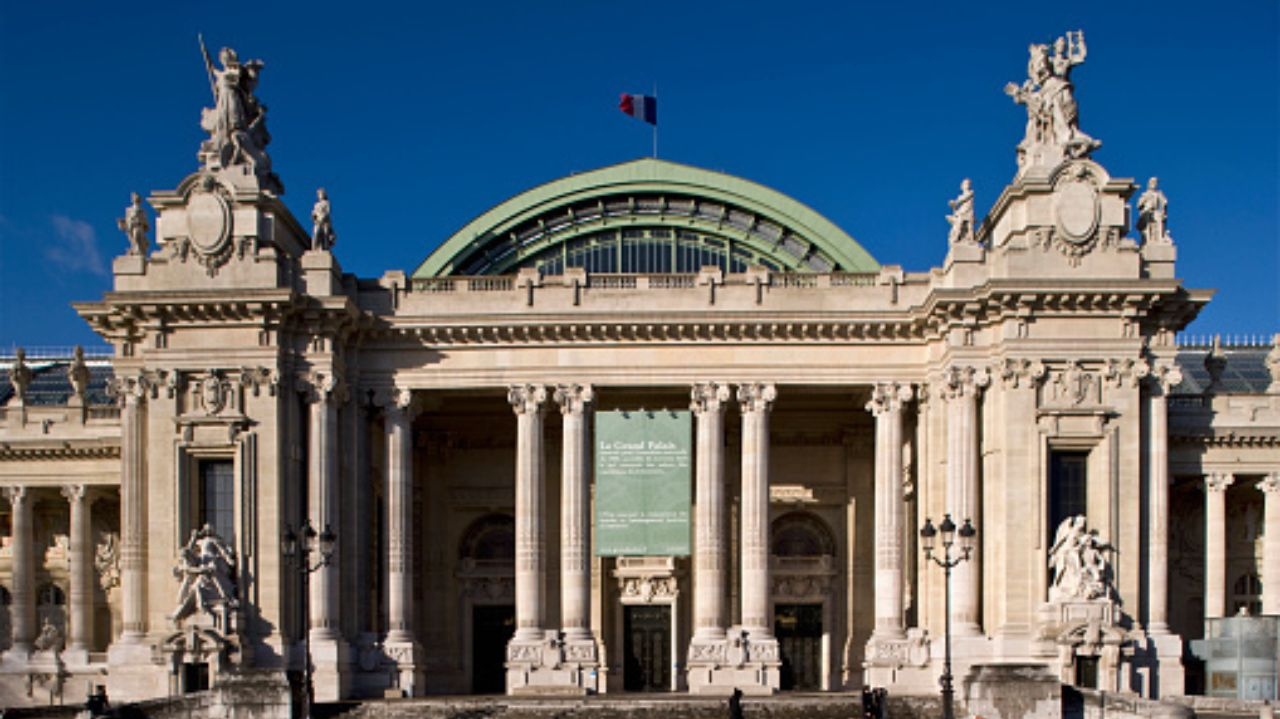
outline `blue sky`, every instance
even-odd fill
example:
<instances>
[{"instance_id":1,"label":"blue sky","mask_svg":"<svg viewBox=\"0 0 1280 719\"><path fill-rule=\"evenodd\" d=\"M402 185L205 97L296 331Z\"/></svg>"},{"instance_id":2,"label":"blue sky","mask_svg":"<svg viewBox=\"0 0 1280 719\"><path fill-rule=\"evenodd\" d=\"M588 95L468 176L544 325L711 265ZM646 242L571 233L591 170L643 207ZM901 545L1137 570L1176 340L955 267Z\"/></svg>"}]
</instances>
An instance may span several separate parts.
<instances>
[{"instance_id":1,"label":"blue sky","mask_svg":"<svg viewBox=\"0 0 1280 719\"><path fill-rule=\"evenodd\" d=\"M919 3L861 2L604 2L336 3L0 2L0 348L97 342L68 303L99 298L110 287L109 264L127 245L116 226L131 193L171 188L197 167L200 109L212 102L195 36L267 62L258 95L269 107L270 151L294 213L306 218L317 186L329 188L343 269L365 277L415 267L442 239L488 208L540 182L649 154L649 129L616 110L617 93L659 90L662 158L743 176L798 198L852 234L878 261L919 272L940 264L946 252L947 204L964 176L973 178L981 215L1012 177L1026 114L1000 92L1005 82L1024 80L1028 44L1083 28L1090 56L1074 73L1083 130L1105 143L1094 155L1115 177L1158 178L1170 201L1170 229L1179 248L1178 273L1190 287L1219 288L1218 296L1191 329L1192 333L1259 334L1280 331L1280 23L1275 0L1197 2Z\"/></svg>"}]
</instances>

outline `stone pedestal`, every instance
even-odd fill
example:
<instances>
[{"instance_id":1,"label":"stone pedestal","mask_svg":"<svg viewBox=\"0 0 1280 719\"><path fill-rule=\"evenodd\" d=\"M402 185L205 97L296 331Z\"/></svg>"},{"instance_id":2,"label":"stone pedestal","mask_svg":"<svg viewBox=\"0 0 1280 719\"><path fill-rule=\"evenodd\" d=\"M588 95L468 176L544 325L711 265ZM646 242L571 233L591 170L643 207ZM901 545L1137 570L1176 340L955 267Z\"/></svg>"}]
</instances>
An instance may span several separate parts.
<instances>
[{"instance_id":1,"label":"stone pedestal","mask_svg":"<svg viewBox=\"0 0 1280 719\"><path fill-rule=\"evenodd\" d=\"M507 646L507 693L514 695L535 695L578 696L598 692L601 685L598 651L594 640L576 640L568 643L555 631L548 631L542 639L513 639Z\"/></svg>"},{"instance_id":2,"label":"stone pedestal","mask_svg":"<svg viewBox=\"0 0 1280 719\"><path fill-rule=\"evenodd\" d=\"M352 656L349 645L343 639L317 638L317 630L313 630L310 642L311 659L314 670L313 677L315 702L331 702L349 697L352 674Z\"/></svg>"},{"instance_id":3,"label":"stone pedestal","mask_svg":"<svg viewBox=\"0 0 1280 719\"><path fill-rule=\"evenodd\" d=\"M778 641L771 636L752 639L749 631L740 626L729 629L725 640L695 639L691 642L686 679L689 692L696 695L729 696L735 688L750 696L770 696L780 688L780 655Z\"/></svg>"}]
</instances>

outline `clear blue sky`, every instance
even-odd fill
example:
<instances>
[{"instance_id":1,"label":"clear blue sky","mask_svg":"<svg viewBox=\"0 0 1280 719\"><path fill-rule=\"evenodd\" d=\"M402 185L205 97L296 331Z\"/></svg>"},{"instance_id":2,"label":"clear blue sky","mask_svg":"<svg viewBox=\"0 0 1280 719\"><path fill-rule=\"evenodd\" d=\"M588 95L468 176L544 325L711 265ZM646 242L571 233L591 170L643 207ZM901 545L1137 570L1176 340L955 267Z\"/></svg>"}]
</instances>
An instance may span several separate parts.
<instances>
[{"instance_id":1,"label":"clear blue sky","mask_svg":"<svg viewBox=\"0 0 1280 719\"><path fill-rule=\"evenodd\" d=\"M269 107L270 151L295 215L307 216L317 185L330 189L341 264L361 277L414 268L440 241L490 206L545 180L643 156L651 150L648 128L617 111L617 93L659 90L662 158L740 175L798 198L843 227L881 262L919 271L940 264L946 252L946 206L963 177L972 177L983 214L1012 176L1026 113L1000 92L1005 82L1024 80L1028 45L1083 28L1089 47L1088 61L1074 72L1083 130L1105 143L1093 157L1119 177L1159 176L1170 201L1170 228L1179 249L1179 275L1190 286L1219 289L1191 332L1268 333L1280 330L1280 50L1276 0L1152 2L624 2L605 0L416 3L398 7L372 3L23 2L0 0L0 346L94 343L96 338L69 308L70 301L98 299L110 287L109 264L127 245L115 226L132 192L171 188L197 167L200 111L211 99L195 36L267 62L258 94Z\"/></svg>"}]
</instances>

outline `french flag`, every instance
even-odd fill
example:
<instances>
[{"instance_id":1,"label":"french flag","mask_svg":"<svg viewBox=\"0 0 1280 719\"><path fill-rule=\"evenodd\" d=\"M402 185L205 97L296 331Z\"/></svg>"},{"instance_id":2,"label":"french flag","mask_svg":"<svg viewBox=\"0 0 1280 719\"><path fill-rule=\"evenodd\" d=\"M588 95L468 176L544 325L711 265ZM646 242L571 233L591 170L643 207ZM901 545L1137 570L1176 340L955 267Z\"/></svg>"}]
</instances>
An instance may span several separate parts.
<instances>
[{"instance_id":1,"label":"french flag","mask_svg":"<svg viewBox=\"0 0 1280 719\"><path fill-rule=\"evenodd\" d=\"M620 98L619 107L622 112L632 117L656 126L657 122L657 98L652 96L622 93Z\"/></svg>"}]
</instances>

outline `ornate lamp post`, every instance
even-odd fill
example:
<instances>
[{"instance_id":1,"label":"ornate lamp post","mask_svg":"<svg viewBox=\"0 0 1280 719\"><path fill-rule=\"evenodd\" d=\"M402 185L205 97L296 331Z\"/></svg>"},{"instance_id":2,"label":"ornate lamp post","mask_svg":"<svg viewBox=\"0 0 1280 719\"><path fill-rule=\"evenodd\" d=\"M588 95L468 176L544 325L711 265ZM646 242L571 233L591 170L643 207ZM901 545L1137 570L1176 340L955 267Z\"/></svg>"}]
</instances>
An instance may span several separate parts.
<instances>
[{"instance_id":1,"label":"ornate lamp post","mask_svg":"<svg viewBox=\"0 0 1280 719\"><path fill-rule=\"evenodd\" d=\"M313 670L310 647L309 609L310 605L309 587L311 574L330 563L334 552L337 536L327 525L319 535L310 523L309 519L305 519L297 534L288 523L282 538L282 551L287 563L298 572L302 579L302 619L304 643L304 668L305 680L303 717L310 717L314 697ZM312 565L312 556L318 553L318 561Z\"/></svg>"},{"instance_id":2,"label":"ornate lamp post","mask_svg":"<svg viewBox=\"0 0 1280 719\"><path fill-rule=\"evenodd\" d=\"M936 530L929 517L920 531L921 545L924 551L926 559L930 559L943 568L945 573L945 591L944 668L940 680L943 708L943 719L953 719L953 680L951 666L951 570L971 557L976 530L967 517L958 531L959 538L958 555L953 556L951 551L956 539L957 529L949 514L945 514L943 519ZM942 536L942 550L940 558L933 555L935 539L940 532Z\"/></svg>"}]
</instances>

